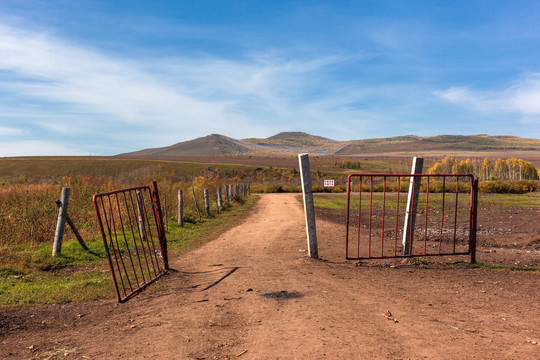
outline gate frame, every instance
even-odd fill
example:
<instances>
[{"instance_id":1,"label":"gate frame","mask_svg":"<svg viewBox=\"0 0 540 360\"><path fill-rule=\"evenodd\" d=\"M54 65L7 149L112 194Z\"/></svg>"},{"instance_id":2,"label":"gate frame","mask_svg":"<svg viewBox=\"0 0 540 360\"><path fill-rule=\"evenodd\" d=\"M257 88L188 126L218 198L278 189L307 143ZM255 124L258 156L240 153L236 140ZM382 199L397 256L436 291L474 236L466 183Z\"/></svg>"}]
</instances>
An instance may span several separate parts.
<instances>
[{"instance_id":1,"label":"gate frame","mask_svg":"<svg viewBox=\"0 0 540 360\"><path fill-rule=\"evenodd\" d=\"M347 260L383 259L415 257L436 256L465 255L470 255L470 260L471 264L476 263L476 247L477 225L478 191L478 180L471 174L381 174L369 173L365 174L353 173L348 176L347 187L346 231L345 238L345 256ZM447 177L467 177L471 179L470 201L469 210L470 208L469 221L469 246L467 252L436 253L413 254L411 245L409 254L405 254L385 256L383 253L381 256L355 257L350 257L348 251L349 237L351 181L351 177L384 177L385 184L387 177L395 177L399 179L403 177L412 179L417 178L427 177L429 182L429 178L440 177L444 179ZM398 205L399 203L399 188L398 190ZM383 215L383 230L384 228L384 213ZM359 192L362 192L360 183ZM374 192L370 189L370 195ZM456 195L459 194L459 190L457 190ZM460 181L457 180L457 187ZM398 224L396 219L396 229ZM372 246L370 241L368 246ZM372 210L370 204L370 211Z\"/></svg>"},{"instance_id":2,"label":"gate frame","mask_svg":"<svg viewBox=\"0 0 540 360\"><path fill-rule=\"evenodd\" d=\"M167 273L170 268L168 262L167 242L165 234L157 183L153 180L151 186L142 186L127 188L93 195L93 202L104 245L106 251L110 270L113 280L116 294L119 302L122 303L128 300L147 286L154 282ZM116 230L114 236L118 242L116 232L121 232L126 242L126 232L124 228L124 224L121 222L120 229L116 229L116 224L110 224L105 218L106 224L104 225L102 217L108 214L105 208L105 202L101 200L102 214L98 203L98 199L103 198L108 198L111 202L111 196L116 196L116 201L119 202L117 195L136 192L137 196L143 191L147 193L151 208L157 238L159 243L160 250L163 261L163 270L156 259L156 266L159 271L154 270L154 277L149 277L148 281L144 280L144 272L142 269L143 277L143 282L140 284L136 276L137 288L133 289L129 280L129 275L123 264L124 272L127 278L131 292L128 293L124 285L120 266L117 264L119 274L116 273L113 261L113 255L117 262L118 255L114 246L112 236L112 230ZM152 233L150 233L150 243L153 249L155 249ZM122 285L124 295L121 294L118 282L119 277ZM108 242L107 233L109 233L109 240L113 246L112 255ZM136 251L140 267L142 262L137 249ZM152 275L147 263L148 275ZM131 253L128 248L128 253L132 263ZM109 221L114 222L114 214ZM120 219L123 217L118 208ZM150 224L148 224L148 230L152 230ZM130 213L126 214L130 219ZM145 262L147 262L146 255L145 256ZM146 226L143 231L146 232Z\"/></svg>"}]
</instances>

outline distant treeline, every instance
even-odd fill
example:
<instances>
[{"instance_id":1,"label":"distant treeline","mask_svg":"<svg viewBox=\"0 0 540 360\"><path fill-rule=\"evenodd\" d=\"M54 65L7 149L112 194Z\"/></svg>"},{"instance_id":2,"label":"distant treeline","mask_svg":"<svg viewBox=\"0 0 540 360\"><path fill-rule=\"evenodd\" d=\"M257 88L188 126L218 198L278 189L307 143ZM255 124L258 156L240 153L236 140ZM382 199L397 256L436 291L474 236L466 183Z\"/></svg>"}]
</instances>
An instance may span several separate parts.
<instances>
[{"instance_id":1,"label":"distant treeline","mask_svg":"<svg viewBox=\"0 0 540 360\"><path fill-rule=\"evenodd\" d=\"M482 181L493 180L537 180L540 175L540 170L537 170L532 163L521 159L513 158L503 159L499 158L493 163L489 158L485 158L482 162L478 161L474 162L469 159L463 160L458 160L451 157L446 157L440 161L435 163L427 172L434 174L455 174L460 173L473 174Z\"/></svg>"}]
</instances>

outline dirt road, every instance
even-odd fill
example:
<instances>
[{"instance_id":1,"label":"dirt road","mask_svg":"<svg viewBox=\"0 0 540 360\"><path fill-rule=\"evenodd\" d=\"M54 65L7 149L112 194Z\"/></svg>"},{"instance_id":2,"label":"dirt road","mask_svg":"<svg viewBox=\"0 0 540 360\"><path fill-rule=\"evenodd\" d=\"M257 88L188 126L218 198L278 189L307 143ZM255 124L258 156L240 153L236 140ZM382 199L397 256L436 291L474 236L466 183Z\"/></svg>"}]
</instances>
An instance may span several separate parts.
<instances>
[{"instance_id":1,"label":"dirt road","mask_svg":"<svg viewBox=\"0 0 540 360\"><path fill-rule=\"evenodd\" d=\"M359 265L342 259L340 230L336 224L317 220L321 260L317 261L307 258L303 210L295 195L283 194L261 195L251 216L216 240L173 261L171 265L175 270L155 289L147 290L123 305L109 301L28 308L27 312L16 316L5 313L5 326L0 331L0 358L56 359L119 359L361 359L370 358L393 359L540 359L540 280L539 274L464 268L453 265L430 266L392 262Z\"/></svg>"}]
</instances>

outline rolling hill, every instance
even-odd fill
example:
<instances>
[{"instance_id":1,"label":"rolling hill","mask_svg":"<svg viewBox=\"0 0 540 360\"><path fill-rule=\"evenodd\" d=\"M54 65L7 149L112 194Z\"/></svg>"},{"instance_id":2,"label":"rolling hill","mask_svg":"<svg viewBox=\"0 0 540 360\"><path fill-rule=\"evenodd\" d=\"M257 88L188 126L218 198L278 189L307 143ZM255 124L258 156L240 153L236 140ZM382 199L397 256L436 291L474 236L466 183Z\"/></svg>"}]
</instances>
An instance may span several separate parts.
<instances>
[{"instance_id":1,"label":"rolling hill","mask_svg":"<svg viewBox=\"0 0 540 360\"><path fill-rule=\"evenodd\" d=\"M165 147L146 149L124 154L120 154L120 156L149 157L154 156L216 156L241 155L249 152L250 149L237 140L218 134L213 134L208 136L199 138L193 140L177 143L173 145Z\"/></svg>"},{"instance_id":2,"label":"rolling hill","mask_svg":"<svg viewBox=\"0 0 540 360\"><path fill-rule=\"evenodd\" d=\"M283 132L267 138L234 139L226 136L214 134L164 147L148 149L117 155L123 157L164 157L187 156L257 156L261 157L270 156L290 156L305 152L318 155L350 157L355 156L385 155L390 156L409 156L413 154L423 154L427 156L435 156L468 153L472 156L482 156L486 153L501 152L529 152L540 153L540 139L525 138L513 136L467 135L442 135L430 137L423 137L411 135L394 137L344 141L334 140L301 132Z\"/></svg>"}]
</instances>

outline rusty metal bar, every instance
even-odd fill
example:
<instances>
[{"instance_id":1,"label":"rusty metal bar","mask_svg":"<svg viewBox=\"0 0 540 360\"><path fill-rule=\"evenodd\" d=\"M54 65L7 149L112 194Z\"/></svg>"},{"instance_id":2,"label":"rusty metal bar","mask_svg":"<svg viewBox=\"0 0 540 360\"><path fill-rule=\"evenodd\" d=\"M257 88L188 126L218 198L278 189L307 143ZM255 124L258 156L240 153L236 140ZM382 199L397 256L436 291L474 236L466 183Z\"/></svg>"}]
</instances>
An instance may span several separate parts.
<instances>
[{"instance_id":1,"label":"rusty metal bar","mask_svg":"<svg viewBox=\"0 0 540 360\"><path fill-rule=\"evenodd\" d=\"M385 217L386 211L385 213L386 197L386 177L384 177L383 180L383 195L382 214L382 220L381 239L381 256L385 255L384 254L384 231L385 221Z\"/></svg>"},{"instance_id":2,"label":"rusty metal bar","mask_svg":"<svg viewBox=\"0 0 540 360\"><path fill-rule=\"evenodd\" d=\"M371 256L371 249L372 229L372 212L373 192L373 176L370 176L370 198L369 217L369 229L368 256Z\"/></svg>"},{"instance_id":3,"label":"rusty metal bar","mask_svg":"<svg viewBox=\"0 0 540 360\"><path fill-rule=\"evenodd\" d=\"M458 208L459 188L459 178L460 177L456 176L456 193L455 204L454 223L454 227L453 246L453 251L455 252L456 245L457 229L457 222Z\"/></svg>"},{"instance_id":4,"label":"rusty metal bar","mask_svg":"<svg viewBox=\"0 0 540 360\"><path fill-rule=\"evenodd\" d=\"M397 187L397 191L396 210L395 233L394 252L394 256L397 256L397 245L398 234L399 214L399 204L400 192L401 182L401 178L399 175L397 178L398 183Z\"/></svg>"},{"instance_id":5,"label":"rusty metal bar","mask_svg":"<svg viewBox=\"0 0 540 360\"><path fill-rule=\"evenodd\" d=\"M358 253L358 256L360 256L360 242L361 222L361 216L362 196L362 185L363 179L361 175L360 179L359 188L359 197L358 216L358 224L357 241L358 245L357 249Z\"/></svg>"},{"instance_id":6,"label":"rusty metal bar","mask_svg":"<svg viewBox=\"0 0 540 360\"><path fill-rule=\"evenodd\" d=\"M345 253L345 257L348 258L348 253L349 241L348 243L349 235L349 222L350 216L349 218L350 201L351 185L350 187L351 181L351 176L348 177L347 188L347 199L346 220L346 232ZM360 192L361 190L361 185L360 187Z\"/></svg>"},{"instance_id":7,"label":"rusty metal bar","mask_svg":"<svg viewBox=\"0 0 540 360\"><path fill-rule=\"evenodd\" d=\"M440 235L439 239L438 250L439 254L441 251L442 240L444 223L445 205L446 184L446 177L443 177L443 190L442 205L441 214L442 212L441 219Z\"/></svg>"},{"instance_id":8,"label":"rusty metal bar","mask_svg":"<svg viewBox=\"0 0 540 360\"><path fill-rule=\"evenodd\" d=\"M428 214L429 191L430 180L430 176L427 176L426 198L425 213L425 218L424 222L425 227L424 228L424 254L428 253L427 252L427 242Z\"/></svg>"},{"instance_id":9,"label":"rusty metal bar","mask_svg":"<svg viewBox=\"0 0 540 360\"><path fill-rule=\"evenodd\" d=\"M478 180L474 179L471 184L471 206L470 204L471 212L471 225L469 234L470 236L469 246L471 253L471 261L470 259L471 264L476 263L476 246L477 224L477 220L478 198Z\"/></svg>"},{"instance_id":10,"label":"rusty metal bar","mask_svg":"<svg viewBox=\"0 0 540 360\"><path fill-rule=\"evenodd\" d=\"M134 245L137 256L138 261L139 269L141 273L143 282L146 283L144 271L142 266L141 253L143 254L148 271L149 270L143 243L141 242L141 252L137 244L135 233L133 228L133 224L134 220L132 218L130 209L129 205L135 214L133 199L130 192L129 202L127 196L126 198L126 193L123 193L123 198L126 205L128 218L128 222L131 235L134 240Z\"/></svg>"}]
</instances>

